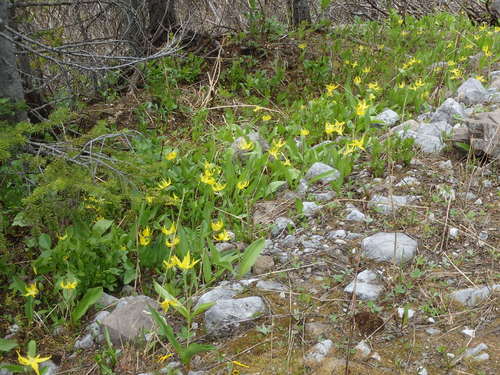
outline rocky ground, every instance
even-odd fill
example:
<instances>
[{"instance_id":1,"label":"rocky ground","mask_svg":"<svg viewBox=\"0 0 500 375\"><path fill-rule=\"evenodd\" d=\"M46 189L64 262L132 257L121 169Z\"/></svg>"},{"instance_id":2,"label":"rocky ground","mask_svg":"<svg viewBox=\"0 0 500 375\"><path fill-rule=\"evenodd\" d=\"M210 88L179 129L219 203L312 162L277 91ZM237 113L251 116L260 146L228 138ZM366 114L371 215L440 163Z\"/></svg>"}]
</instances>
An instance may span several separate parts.
<instances>
[{"instance_id":1,"label":"rocky ground","mask_svg":"<svg viewBox=\"0 0 500 375\"><path fill-rule=\"evenodd\" d=\"M195 324L197 341L215 344L218 350L194 357L190 374L491 374L500 373L498 336L500 327L498 296L500 289L498 258L500 211L499 203L500 181L498 171L500 152L500 70L491 74L489 90L475 79L466 80L458 91L433 112L399 124L399 115L387 109L378 116L379 121L402 136L415 138L416 155L407 167L396 164L381 178L373 178L368 170L358 169L352 174L348 197L338 198L329 185L338 172L322 162L313 164L296 191L281 190L273 201L260 202L254 209L253 221L257 227L270 227L264 251L248 276L242 280L226 280L213 288L199 293L196 303L216 302ZM158 306L157 302L128 287L119 298L107 295L99 302L103 309L94 316L75 342L63 330L53 333L65 345L60 354L42 365L48 368L46 375L70 373L83 374L97 373L96 355L104 356L107 347L103 330L107 328L112 342L120 352L112 351L116 357L115 374L186 374L174 356L164 360L160 357L171 352L168 344L155 345L154 323L146 306ZM240 244L230 242L219 244L221 250L233 249ZM458 142L470 145L468 154L454 147ZM175 327L173 314L166 318ZM297 200L302 209L297 213Z\"/></svg>"}]
</instances>

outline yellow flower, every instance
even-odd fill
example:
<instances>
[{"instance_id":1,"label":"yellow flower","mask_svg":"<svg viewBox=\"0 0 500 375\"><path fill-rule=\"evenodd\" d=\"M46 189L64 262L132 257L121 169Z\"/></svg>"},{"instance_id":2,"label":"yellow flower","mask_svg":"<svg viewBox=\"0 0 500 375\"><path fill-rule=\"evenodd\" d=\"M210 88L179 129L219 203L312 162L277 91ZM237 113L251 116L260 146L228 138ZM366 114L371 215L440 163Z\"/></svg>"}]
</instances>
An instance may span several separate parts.
<instances>
[{"instance_id":1,"label":"yellow flower","mask_svg":"<svg viewBox=\"0 0 500 375\"><path fill-rule=\"evenodd\" d=\"M473 49L474 47L474 45L470 43L466 45L465 48L468 49Z\"/></svg>"},{"instance_id":2,"label":"yellow flower","mask_svg":"<svg viewBox=\"0 0 500 375\"><path fill-rule=\"evenodd\" d=\"M206 173L204 173L200 175L200 181L206 184L210 185L214 185L216 182L216 180L210 175Z\"/></svg>"},{"instance_id":3,"label":"yellow flower","mask_svg":"<svg viewBox=\"0 0 500 375\"><path fill-rule=\"evenodd\" d=\"M212 185L212 190L215 192L219 192L223 190L226 186L226 184L222 184L218 182Z\"/></svg>"},{"instance_id":4,"label":"yellow flower","mask_svg":"<svg viewBox=\"0 0 500 375\"><path fill-rule=\"evenodd\" d=\"M332 135L330 134L337 133L338 135L342 135L344 130L344 126L345 122L340 122L336 120L334 124L330 123L329 122L325 123L325 133L328 135Z\"/></svg>"},{"instance_id":5,"label":"yellow flower","mask_svg":"<svg viewBox=\"0 0 500 375\"><path fill-rule=\"evenodd\" d=\"M263 109L263 107L259 106L254 106L256 107L252 110L255 112L257 112Z\"/></svg>"},{"instance_id":6,"label":"yellow flower","mask_svg":"<svg viewBox=\"0 0 500 375\"><path fill-rule=\"evenodd\" d=\"M286 156L282 154L282 155L284 159L282 162L283 165L286 166L291 166L291 163L289 159L287 158L286 157Z\"/></svg>"},{"instance_id":7,"label":"yellow flower","mask_svg":"<svg viewBox=\"0 0 500 375\"><path fill-rule=\"evenodd\" d=\"M126 251L127 249L127 247L123 245L122 246L121 245L119 249L122 251Z\"/></svg>"},{"instance_id":8,"label":"yellow flower","mask_svg":"<svg viewBox=\"0 0 500 375\"><path fill-rule=\"evenodd\" d=\"M486 82L485 78L481 75L478 75L474 77L479 81L484 83L485 82Z\"/></svg>"},{"instance_id":9,"label":"yellow flower","mask_svg":"<svg viewBox=\"0 0 500 375\"><path fill-rule=\"evenodd\" d=\"M365 115L367 110L369 107L365 100L360 100L357 105L356 108L356 114L359 116L363 116Z\"/></svg>"},{"instance_id":10,"label":"yellow flower","mask_svg":"<svg viewBox=\"0 0 500 375\"><path fill-rule=\"evenodd\" d=\"M39 368L39 363L45 362L51 358L50 356L46 357L40 357L40 354L35 357L30 356L29 354L25 357L21 356L19 352L17 352L18 356L18 362L22 365L31 367L37 375L40 375Z\"/></svg>"},{"instance_id":11,"label":"yellow flower","mask_svg":"<svg viewBox=\"0 0 500 375\"><path fill-rule=\"evenodd\" d=\"M145 199L148 204L152 204L154 199L154 197L152 196L146 196Z\"/></svg>"},{"instance_id":12,"label":"yellow flower","mask_svg":"<svg viewBox=\"0 0 500 375\"><path fill-rule=\"evenodd\" d=\"M328 84L327 86L326 84L327 96L331 96L332 95L334 90L338 88L340 86L337 84Z\"/></svg>"},{"instance_id":13,"label":"yellow flower","mask_svg":"<svg viewBox=\"0 0 500 375\"><path fill-rule=\"evenodd\" d=\"M27 293L23 294L23 295L27 297L32 297L34 298L39 292L35 281L35 283L32 283L25 287L25 292Z\"/></svg>"},{"instance_id":14,"label":"yellow flower","mask_svg":"<svg viewBox=\"0 0 500 375\"><path fill-rule=\"evenodd\" d=\"M169 205L175 206L180 202L180 198L174 193L172 195L167 197L165 204L168 206Z\"/></svg>"},{"instance_id":15,"label":"yellow flower","mask_svg":"<svg viewBox=\"0 0 500 375\"><path fill-rule=\"evenodd\" d=\"M353 81L355 83L353 84L360 85L362 81L361 78L362 77L356 76Z\"/></svg>"},{"instance_id":16,"label":"yellow flower","mask_svg":"<svg viewBox=\"0 0 500 375\"><path fill-rule=\"evenodd\" d=\"M447 63L447 65L451 67L456 65L456 62L452 60L449 60Z\"/></svg>"},{"instance_id":17,"label":"yellow flower","mask_svg":"<svg viewBox=\"0 0 500 375\"><path fill-rule=\"evenodd\" d=\"M169 235L175 234L177 229L175 223L172 223L170 227L168 229L164 226L162 226L161 230L164 235L171 236Z\"/></svg>"},{"instance_id":18,"label":"yellow flower","mask_svg":"<svg viewBox=\"0 0 500 375\"><path fill-rule=\"evenodd\" d=\"M248 187L249 185L249 180L242 180L237 183L237 188L240 190L242 190Z\"/></svg>"},{"instance_id":19,"label":"yellow flower","mask_svg":"<svg viewBox=\"0 0 500 375\"><path fill-rule=\"evenodd\" d=\"M64 289L75 289L78 283L77 281L70 282L66 282L62 281L60 283L60 287Z\"/></svg>"},{"instance_id":20,"label":"yellow flower","mask_svg":"<svg viewBox=\"0 0 500 375\"><path fill-rule=\"evenodd\" d=\"M180 242L180 238L177 236L175 236L171 241L167 239L165 242L165 245L168 247L172 248L179 244Z\"/></svg>"},{"instance_id":21,"label":"yellow flower","mask_svg":"<svg viewBox=\"0 0 500 375\"><path fill-rule=\"evenodd\" d=\"M242 138L239 143L238 146L239 149L245 151L249 151L253 150L254 146L254 144L252 141L248 141L244 138Z\"/></svg>"},{"instance_id":22,"label":"yellow flower","mask_svg":"<svg viewBox=\"0 0 500 375\"><path fill-rule=\"evenodd\" d=\"M377 82L372 82L374 83L369 83L368 86L369 89L375 91L379 91L381 89Z\"/></svg>"},{"instance_id":23,"label":"yellow flower","mask_svg":"<svg viewBox=\"0 0 500 375\"><path fill-rule=\"evenodd\" d=\"M365 48L363 45L359 45L358 47L359 51L363 51Z\"/></svg>"},{"instance_id":24,"label":"yellow flower","mask_svg":"<svg viewBox=\"0 0 500 375\"><path fill-rule=\"evenodd\" d=\"M176 257L174 256L175 257L171 257L168 261L166 260L163 261L163 264L166 269L170 269L176 266Z\"/></svg>"},{"instance_id":25,"label":"yellow flower","mask_svg":"<svg viewBox=\"0 0 500 375\"><path fill-rule=\"evenodd\" d=\"M61 241L62 241L66 240L68 236L67 237L67 233L66 233L62 236L57 235L57 238Z\"/></svg>"},{"instance_id":26,"label":"yellow flower","mask_svg":"<svg viewBox=\"0 0 500 375\"><path fill-rule=\"evenodd\" d=\"M398 19L397 23L400 25L403 24L403 19L399 18L401 19Z\"/></svg>"},{"instance_id":27,"label":"yellow flower","mask_svg":"<svg viewBox=\"0 0 500 375\"><path fill-rule=\"evenodd\" d=\"M191 259L189 250L186 255L184 257L182 261L176 260L177 264L178 267L184 270L187 270L192 268L200 261L199 259L195 261L194 258L192 261Z\"/></svg>"},{"instance_id":28,"label":"yellow flower","mask_svg":"<svg viewBox=\"0 0 500 375\"><path fill-rule=\"evenodd\" d=\"M163 179L159 182L157 186L159 190L163 190L170 186L171 184L171 180L169 179L167 180Z\"/></svg>"},{"instance_id":29,"label":"yellow flower","mask_svg":"<svg viewBox=\"0 0 500 375\"><path fill-rule=\"evenodd\" d=\"M177 153L176 151L172 151L168 153L167 153L165 157L165 159L169 161L173 160L177 157Z\"/></svg>"},{"instance_id":30,"label":"yellow flower","mask_svg":"<svg viewBox=\"0 0 500 375\"><path fill-rule=\"evenodd\" d=\"M298 43L298 48L304 50L306 47L307 49L307 43L300 43L299 45Z\"/></svg>"},{"instance_id":31,"label":"yellow flower","mask_svg":"<svg viewBox=\"0 0 500 375\"><path fill-rule=\"evenodd\" d=\"M311 132L307 129L303 128L300 131L300 136L305 137L309 135L310 133Z\"/></svg>"},{"instance_id":32,"label":"yellow flower","mask_svg":"<svg viewBox=\"0 0 500 375\"><path fill-rule=\"evenodd\" d=\"M211 222L211 229L216 232L221 230L224 226L224 221L223 223L222 219L217 220L219 221L215 221Z\"/></svg>"},{"instance_id":33,"label":"yellow flower","mask_svg":"<svg viewBox=\"0 0 500 375\"><path fill-rule=\"evenodd\" d=\"M352 62L351 65L354 69L355 68L358 66L358 62L354 61L356 62Z\"/></svg>"},{"instance_id":34,"label":"yellow flower","mask_svg":"<svg viewBox=\"0 0 500 375\"><path fill-rule=\"evenodd\" d=\"M159 356L158 361L158 363L162 363L174 355L171 352L170 354L162 355L164 356ZM162 302L162 306L163 308L163 304ZM172 303L170 302L169 302L170 304ZM168 310L168 307L167 308Z\"/></svg>"},{"instance_id":35,"label":"yellow flower","mask_svg":"<svg viewBox=\"0 0 500 375\"><path fill-rule=\"evenodd\" d=\"M384 44L381 44L377 45L377 47L378 49L382 50L386 47L385 46Z\"/></svg>"},{"instance_id":36,"label":"yellow flower","mask_svg":"<svg viewBox=\"0 0 500 375\"><path fill-rule=\"evenodd\" d=\"M371 72L371 68L370 67L367 67L363 68L362 72L366 74L370 72Z\"/></svg>"},{"instance_id":37,"label":"yellow flower","mask_svg":"<svg viewBox=\"0 0 500 375\"><path fill-rule=\"evenodd\" d=\"M279 139L277 140L273 140L272 143L272 147L277 147L275 148L280 149L286 144L284 140L283 139Z\"/></svg>"},{"instance_id":38,"label":"yellow flower","mask_svg":"<svg viewBox=\"0 0 500 375\"><path fill-rule=\"evenodd\" d=\"M232 361L232 362L234 365L246 368L249 368L249 366L240 362L236 361Z\"/></svg>"},{"instance_id":39,"label":"yellow flower","mask_svg":"<svg viewBox=\"0 0 500 375\"><path fill-rule=\"evenodd\" d=\"M484 46L483 45L482 50L485 56L489 57L492 56L492 53L489 46Z\"/></svg>"},{"instance_id":40,"label":"yellow flower","mask_svg":"<svg viewBox=\"0 0 500 375\"><path fill-rule=\"evenodd\" d=\"M170 306L176 306L177 304L175 301L171 300L165 300L160 304L164 312L167 312ZM162 357L159 358L159 362L162 362L172 356L172 354L168 355L166 355Z\"/></svg>"},{"instance_id":41,"label":"yellow flower","mask_svg":"<svg viewBox=\"0 0 500 375\"><path fill-rule=\"evenodd\" d=\"M231 239L231 238L228 232L225 229L221 232L213 235L214 240L221 242L228 241Z\"/></svg>"},{"instance_id":42,"label":"yellow flower","mask_svg":"<svg viewBox=\"0 0 500 375\"><path fill-rule=\"evenodd\" d=\"M262 121L267 121L271 120L272 117L271 116L266 114L267 115L263 115L262 117Z\"/></svg>"},{"instance_id":43,"label":"yellow flower","mask_svg":"<svg viewBox=\"0 0 500 375\"><path fill-rule=\"evenodd\" d=\"M398 84L398 88L401 88L399 89L405 88L406 84L405 82L401 82Z\"/></svg>"},{"instance_id":44,"label":"yellow flower","mask_svg":"<svg viewBox=\"0 0 500 375\"><path fill-rule=\"evenodd\" d=\"M450 72L452 75L451 79L458 79L462 77L462 71L461 73L460 69L455 68L455 69L450 70Z\"/></svg>"},{"instance_id":45,"label":"yellow flower","mask_svg":"<svg viewBox=\"0 0 500 375\"><path fill-rule=\"evenodd\" d=\"M139 234L139 241L142 246L147 246L151 241L151 237L152 233L148 226Z\"/></svg>"},{"instance_id":46,"label":"yellow flower","mask_svg":"<svg viewBox=\"0 0 500 375\"><path fill-rule=\"evenodd\" d=\"M354 140L347 144L345 151L342 153L345 155L349 154L355 151L356 149L360 149L365 150L364 145L364 136L363 138L358 140Z\"/></svg>"}]
</instances>

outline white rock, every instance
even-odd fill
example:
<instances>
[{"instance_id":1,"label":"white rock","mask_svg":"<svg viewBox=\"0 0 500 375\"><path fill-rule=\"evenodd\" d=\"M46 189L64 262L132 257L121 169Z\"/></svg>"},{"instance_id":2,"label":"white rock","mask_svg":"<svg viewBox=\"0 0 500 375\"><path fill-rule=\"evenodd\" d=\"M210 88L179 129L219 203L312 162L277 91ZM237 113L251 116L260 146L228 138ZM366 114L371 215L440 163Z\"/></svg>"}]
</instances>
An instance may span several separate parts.
<instances>
[{"instance_id":1,"label":"white rock","mask_svg":"<svg viewBox=\"0 0 500 375\"><path fill-rule=\"evenodd\" d=\"M461 331L464 335L474 338L472 337L475 337L475 330L473 329L471 329L467 327L464 327L466 328Z\"/></svg>"},{"instance_id":2,"label":"white rock","mask_svg":"<svg viewBox=\"0 0 500 375\"><path fill-rule=\"evenodd\" d=\"M480 81L474 78L468 78L457 90L457 100L469 106L471 105L480 104L486 101L489 94Z\"/></svg>"},{"instance_id":3,"label":"white rock","mask_svg":"<svg viewBox=\"0 0 500 375\"><path fill-rule=\"evenodd\" d=\"M377 209L375 210L382 214L388 215L392 213L402 207L410 204L419 198L415 196L402 196L392 195L388 197L376 194L372 196L371 200L368 203L368 207Z\"/></svg>"},{"instance_id":4,"label":"white rock","mask_svg":"<svg viewBox=\"0 0 500 375\"><path fill-rule=\"evenodd\" d=\"M440 334L442 331L440 329L432 328L434 327L430 327L426 329L425 328L426 333L430 334L428 335L433 335Z\"/></svg>"},{"instance_id":5,"label":"white rock","mask_svg":"<svg viewBox=\"0 0 500 375\"><path fill-rule=\"evenodd\" d=\"M332 239L332 240L340 238L346 238L347 236L347 232L344 230L335 230L330 232L329 232L327 236L328 239Z\"/></svg>"},{"instance_id":6,"label":"white rock","mask_svg":"<svg viewBox=\"0 0 500 375\"><path fill-rule=\"evenodd\" d=\"M463 106L452 98L447 98L431 117L431 122L445 121L451 124L455 123L461 118L465 118L466 116Z\"/></svg>"},{"instance_id":7,"label":"white rock","mask_svg":"<svg viewBox=\"0 0 500 375\"><path fill-rule=\"evenodd\" d=\"M398 187L413 186L420 185L420 181L414 177L410 176L406 176L408 177L405 177L398 183L395 185Z\"/></svg>"},{"instance_id":8,"label":"white rock","mask_svg":"<svg viewBox=\"0 0 500 375\"><path fill-rule=\"evenodd\" d=\"M243 291L243 287L239 284L234 284L229 286L223 287L219 286L203 294L198 300L194 308L196 309L201 305L206 303L215 302L232 298Z\"/></svg>"},{"instance_id":9,"label":"white rock","mask_svg":"<svg viewBox=\"0 0 500 375\"><path fill-rule=\"evenodd\" d=\"M257 282L256 287L261 290L268 291L275 291L279 292L288 290L288 288L282 284L278 282L269 280L261 280Z\"/></svg>"},{"instance_id":10,"label":"white rock","mask_svg":"<svg viewBox=\"0 0 500 375\"><path fill-rule=\"evenodd\" d=\"M315 202L302 202L303 208L303 212L304 216L308 217L312 217L313 216L321 210L322 206L317 205Z\"/></svg>"},{"instance_id":11,"label":"white rock","mask_svg":"<svg viewBox=\"0 0 500 375\"><path fill-rule=\"evenodd\" d=\"M350 221L360 222L369 221L369 220L366 216L366 215L356 208L351 208L345 218L345 220Z\"/></svg>"},{"instance_id":12,"label":"white rock","mask_svg":"<svg viewBox=\"0 0 500 375\"><path fill-rule=\"evenodd\" d=\"M428 372L426 368L424 367L419 367L417 370L417 375L428 375Z\"/></svg>"},{"instance_id":13,"label":"white rock","mask_svg":"<svg viewBox=\"0 0 500 375\"><path fill-rule=\"evenodd\" d=\"M458 290L454 292L450 295L453 300L466 306L472 307L478 304L486 299L494 292L500 290L500 284L496 284L491 287L487 286L475 288L470 288Z\"/></svg>"},{"instance_id":14,"label":"white rock","mask_svg":"<svg viewBox=\"0 0 500 375\"><path fill-rule=\"evenodd\" d=\"M286 217L278 217L275 221L271 231L272 236L275 237L282 233L286 232L289 228L295 228L295 223L290 219Z\"/></svg>"},{"instance_id":15,"label":"white rock","mask_svg":"<svg viewBox=\"0 0 500 375\"><path fill-rule=\"evenodd\" d=\"M362 248L366 257L376 261L391 261L399 264L411 260L415 255L418 245L417 241L402 233L392 233L380 232L376 234L365 238L362 242Z\"/></svg>"},{"instance_id":16,"label":"white rock","mask_svg":"<svg viewBox=\"0 0 500 375\"><path fill-rule=\"evenodd\" d=\"M74 347L74 349L86 349L90 348L94 345L94 341L92 335L91 333L87 334L83 337L75 342Z\"/></svg>"},{"instance_id":17,"label":"white rock","mask_svg":"<svg viewBox=\"0 0 500 375\"><path fill-rule=\"evenodd\" d=\"M45 371L44 374L45 375L56 375L58 371L58 366L51 360L47 360L47 361L40 363L40 370Z\"/></svg>"},{"instance_id":18,"label":"white rock","mask_svg":"<svg viewBox=\"0 0 500 375\"><path fill-rule=\"evenodd\" d=\"M466 358L474 357L479 354L483 351L488 349L488 347L486 344L482 343L481 343L476 346L472 348L467 349L465 352L463 357Z\"/></svg>"},{"instance_id":19,"label":"white rock","mask_svg":"<svg viewBox=\"0 0 500 375\"><path fill-rule=\"evenodd\" d=\"M370 355L371 351L371 349L369 345L363 340L362 339L355 347L355 349L359 354L361 358L366 358Z\"/></svg>"},{"instance_id":20,"label":"white rock","mask_svg":"<svg viewBox=\"0 0 500 375\"><path fill-rule=\"evenodd\" d=\"M379 279L378 274L371 270L364 270L356 276L356 278L344 288L344 292L349 293L353 293L359 298L363 300L375 300L379 297L382 292L384 288Z\"/></svg>"},{"instance_id":21,"label":"white rock","mask_svg":"<svg viewBox=\"0 0 500 375\"><path fill-rule=\"evenodd\" d=\"M474 360L479 361L485 361L490 359L489 354L485 352L483 352L478 355L473 357Z\"/></svg>"},{"instance_id":22,"label":"white rock","mask_svg":"<svg viewBox=\"0 0 500 375\"><path fill-rule=\"evenodd\" d=\"M331 351L333 348L333 341L329 340L325 340L318 343L312 347L306 355L305 358L306 363L311 364L316 364L322 362L325 358Z\"/></svg>"},{"instance_id":23,"label":"white rock","mask_svg":"<svg viewBox=\"0 0 500 375\"><path fill-rule=\"evenodd\" d=\"M450 227L449 230L449 237L452 238L457 238L459 234L459 232L458 228L452 227Z\"/></svg>"}]
</instances>

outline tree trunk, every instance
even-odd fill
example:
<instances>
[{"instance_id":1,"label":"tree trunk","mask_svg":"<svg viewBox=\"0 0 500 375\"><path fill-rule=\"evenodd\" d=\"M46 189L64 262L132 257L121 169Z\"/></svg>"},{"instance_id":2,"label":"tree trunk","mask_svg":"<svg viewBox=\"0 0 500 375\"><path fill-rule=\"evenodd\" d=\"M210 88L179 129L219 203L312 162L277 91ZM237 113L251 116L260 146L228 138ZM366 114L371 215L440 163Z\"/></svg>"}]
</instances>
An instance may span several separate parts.
<instances>
[{"instance_id":1,"label":"tree trunk","mask_svg":"<svg viewBox=\"0 0 500 375\"><path fill-rule=\"evenodd\" d=\"M147 0L149 15L149 35L151 44L156 47L160 46L168 40L168 34L171 32L175 32L178 26L177 16L175 6L175 0Z\"/></svg>"},{"instance_id":2,"label":"tree trunk","mask_svg":"<svg viewBox=\"0 0 500 375\"><path fill-rule=\"evenodd\" d=\"M309 5L308 0L292 0L292 20L293 26L297 26L303 23L310 23L311 19Z\"/></svg>"},{"instance_id":3,"label":"tree trunk","mask_svg":"<svg viewBox=\"0 0 500 375\"><path fill-rule=\"evenodd\" d=\"M8 40L0 35L0 98L6 98L13 104L19 103L24 100L24 96L21 78L17 70L15 50L14 45ZM0 3L0 33L8 36L9 34L5 28L8 24L10 16L9 9L9 2L1 0ZM10 122L23 121L27 119L26 111L22 110L18 110L12 115L2 115L0 112L0 120L6 120Z\"/></svg>"}]
</instances>

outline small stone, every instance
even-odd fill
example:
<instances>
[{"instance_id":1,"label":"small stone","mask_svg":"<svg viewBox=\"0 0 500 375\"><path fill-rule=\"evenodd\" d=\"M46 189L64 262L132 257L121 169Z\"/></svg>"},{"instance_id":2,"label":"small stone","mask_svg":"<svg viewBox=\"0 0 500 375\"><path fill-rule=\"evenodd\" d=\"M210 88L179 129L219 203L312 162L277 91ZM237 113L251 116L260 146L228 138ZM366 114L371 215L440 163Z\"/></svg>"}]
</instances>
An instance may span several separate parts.
<instances>
[{"instance_id":1,"label":"small stone","mask_svg":"<svg viewBox=\"0 0 500 375\"><path fill-rule=\"evenodd\" d=\"M489 354L485 352L483 352L478 355L473 357L474 360L479 361L485 361L490 359Z\"/></svg>"},{"instance_id":2,"label":"small stone","mask_svg":"<svg viewBox=\"0 0 500 375\"><path fill-rule=\"evenodd\" d=\"M378 212L385 215L389 215L400 208L410 204L419 198L418 197L412 196L402 196L392 195L388 197L380 195L374 195L368 203L368 207L373 208Z\"/></svg>"},{"instance_id":3,"label":"small stone","mask_svg":"<svg viewBox=\"0 0 500 375\"><path fill-rule=\"evenodd\" d=\"M312 195L315 200L321 202L327 202L333 200L335 197L335 193L332 191L328 191L330 192L320 193L316 193Z\"/></svg>"},{"instance_id":4,"label":"small stone","mask_svg":"<svg viewBox=\"0 0 500 375\"><path fill-rule=\"evenodd\" d=\"M74 349L86 349L91 348L94 344L93 336L90 332L89 334L87 334L83 337L75 342L74 347Z\"/></svg>"},{"instance_id":5,"label":"small stone","mask_svg":"<svg viewBox=\"0 0 500 375\"><path fill-rule=\"evenodd\" d=\"M252 268L255 275L263 274L271 271L274 269L275 265L273 258L274 257L263 255L259 255L261 256L258 256Z\"/></svg>"},{"instance_id":6,"label":"small stone","mask_svg":"<svg viewBox=\"0 0 500 375\"><path fill-rule=\"evenodd\" d=\"M396 112L390 109L386 109L383 111L375 117L375 121L376 120L382 123L383 125L392 126L396 124L399 121L400 117Z\"/></svg>"},{"instance_id":7,"label":"small stone","mask_svg":"<svg viewBox=\"0 0 500 375\"><path fill-rule=\"evenodd\" d=\"M358 357L360 359L365 359L369 357L371 352L371 349L367 343L363 340L362 339L355 347L356 353L356 357Z\"/></svg>"},{"instance_id":8,"label":"small stone","mask_svg":"<svg viewBox=\"0 0 500 375\"><path fill-rule=\"evenodd\" d=\"M305 178L310 182L312 180L321 182L323 184L327 184L334 181L340 177L340 172L334 168L326 164L319 162L315 162L309 169L306 173Z\"/></svg>"},{"instance_id":9,"label":"small stone","mask_svg":"<svg viewBox=\"0 0 500 375\"><path fill-rule=\"evenodd\" d=\"M219 252L223 252L235 250L236 248L236 244L228 242L218 242L220 243L216 243L215 246Z\"/></svg>"},{"instance_id":10,"label":"small stone","mask_svg":"<svg viewBox=\"0 0 500 375\"><path fill-rule=\"evenodd\" d=\"M272 237L276 237L282 233L286 233L288 230L288 228L295 228L295 223L290 219L286 217L278 217L275 221L275 222L271 230Z\"/></svg>"},{"instance_id":11,"label":"small stone","mask_svg":"<svg viewBox=\"0 0 500 375\"><path fill-rule=\"evenodd\" d=\"M288 249L293 248L297 246L297 240L296 236L292 235L287 235L281 242L281 246L286 249Z\"/></svg>"},{"instance_id":12,"label":"small stone","mask_svg":"<svg viewBox=\"0 0 500 375\"><path fill-rule=\"evenodd\" d=\"M358 222L368 221L366 215L356 208L351 208L353 209L350 209L348 214L346 215L345 220L349 221L353 221Z\"/></svg>"},{"instance_id":13,"label":"small stone","mask_svg":"<svg viewBox=\"0 0 500 375\"><path fill-rule=\"evenodd\" d=\"M417 178L410 176L406 176L408 177L405 177L398 183L395 185L398 187L413 186L420 185L420 181L416 179Z\"/></svg>"},{"instance_id":14,"label":"small stone","mask_svg":"<svg viewBox=\"0 0 500 375\"><path fill-rule=\"evenodd\" d=\"M322 207L313 202L302 202L303 208L303 212L304 216L309 217L311 217L318 213L321 209Z\"/></svg>"},{"instance_id":15,"label":"small stone","mask_svg":"<svg viewBox=\"0 0 500 375\"><path fill-rule=\"evenodd\" d=\"M467 327L464 327L466 328L461 331L464 335L474 338L472 337L475 337L475 330L473 329L471 329Z\"/></svg>"},{"instance_id":16,"label":"small stone","mask_svg":"<svg viewBox=\"0 0 500 375\"><path fill-rule=\"evenodd\" d=\"M478 206L482 205L483 203L482 199L480 198L478 198L478 199L474 201L474 204Z\"/></svg>"},{"instance_id":17,"label":"small stone","mask_svg":"<svg viewBox=\"0 0 500 375\"><path fill-rule=\"evenodd\" d=\"M305 196L305 195L309 189L309 186L306 179L300 179L299 183L297 187L297 192L301 197Z\"/></svg>"},{"instance_id":18,"label":"small stone","mask_svg":"<svg viewBox=\"0 0 500 375\"><path fill-rule=\"evenodd\" d=\"M362 248L366 257L373 260L380 261L392 261L399 264L411 260L415 255L418 245L417 241L402 233L390 233L380 232L376 234L365 238L362 242Z\"/></svg>"},{"instance_id":19,"label":"small stone","mask_svg":"<svg viewBox=\"0 0 500 375\"><path fill-rule=\"evenodd\" d=\"M488 349L488 346L486 345L487 344L481 343L476 346L472 348L467 349L464 354L463 357L466 358L474 357L481 353L483 351Z\"/></svg>"},{"instance_id":20,"label":"small stone","mask_svg":"<svg viewBox=\"0 0 500 375\"><path fill-rule=\"evenodd\" d=\"M319 363L321 363L333 349L333 340L323 340L312 347L308 352L305 357L305 364L309 366L313 367Z\"/></svg>"},{"instance_id":21,"label":"small stone","mask_svg":"<svg viewBox=\"0 0 500 375\"><path fill-rule=\"evenodd\" d=\"M327 238L333 240L341 238L346 238L347 234L348 233L344 230L335 230L328 233Z\"/></svg>"},{"instance_id":22,"label":"small stone","mask_svg":"<svg viewBox=\"0 0 500 375\"><path fill-rule=\"evenodd\" d=\"M434 327L430 327L425 329L426 333L430 334L428 335L433 335L440 334L442 331L440 329L432 328Z\"/></svg>"},{"instance_id":23,"label":"small stone","mask_svg":"<svg viewBox=\"0 0 500 375\"><path fill-rule=\"evenodd\" d=\"M288 288L282 284L278 282L274 281L262 280L258 282L257 281L256 287L259 289L266 291L275 291L279 292L288 290Z\"/></svg>"},{"instance_id":24,"label":"small stone","mask_svg":"<svg viewBox=\"0 0 500 375\"><path fill-rule=\"evenodd\" d=\"M449 230L449 237L454 239L458 237L459 233L459 232L458 228L452 227L450 227Z\"/></svg>"},{"instance_id":25,"label":"small stone","mask_svg":"<svg viewBox=\"0 0 500 375\"><path fill-rule=\"evenodd\" d=\"M426 368L421 366L417 370L417 375L428 375L428 372Z\"/></svg>"},{"instance_id":26,"label":"small stone","mask_svg":"<svg viewBox=\"0 0 500 375\"><path fill-rule=\"evenodd\" d=\"M223 300L230 299L243 291L243 287L239 284L235 284L227 286L220 286L213 289L203 294L198 300L194 308L198 308L200 305L212 302L216 302Z\"/></svg>"}]
</instances>

